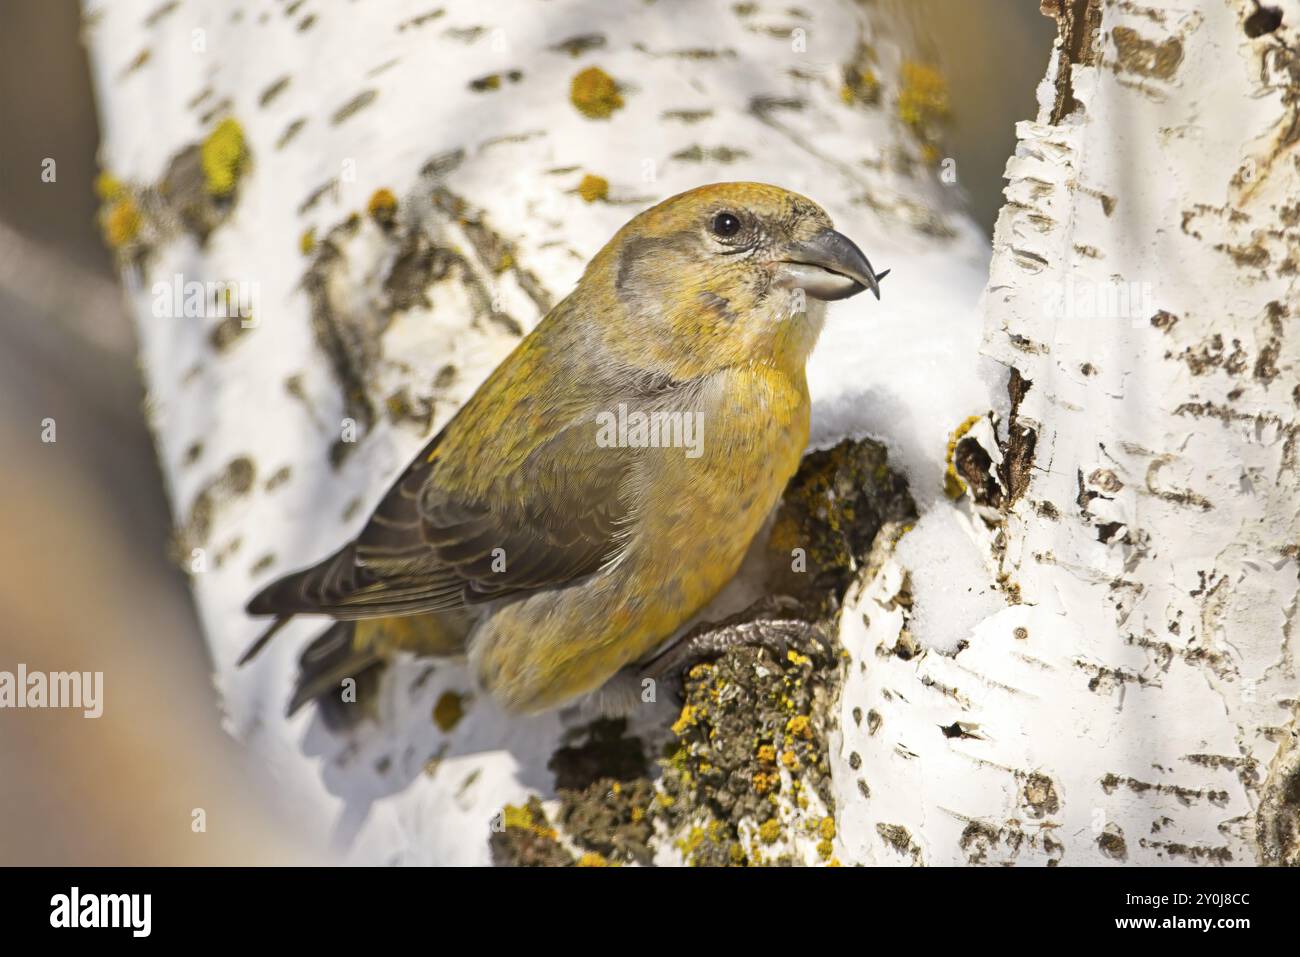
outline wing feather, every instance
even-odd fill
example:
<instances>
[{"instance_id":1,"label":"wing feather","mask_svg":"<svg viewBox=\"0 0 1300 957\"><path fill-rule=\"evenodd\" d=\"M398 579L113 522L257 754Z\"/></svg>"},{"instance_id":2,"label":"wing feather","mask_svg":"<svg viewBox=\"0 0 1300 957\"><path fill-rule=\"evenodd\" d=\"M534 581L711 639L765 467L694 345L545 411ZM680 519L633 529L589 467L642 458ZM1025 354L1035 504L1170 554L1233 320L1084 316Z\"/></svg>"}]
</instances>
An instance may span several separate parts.
<instances>
[{"instance_id":1,"label":"wing feather","mask_svg":"<svg viewBox=\"0 0 1300 957\"><path fill-rule=\"evenodd\" d=\"M532 415L526 431L499 428L500 415L478 401L491 380L425 449L389 489L356 539L321 563L271 583L247 605L252 614L328 614L339 619L418 614L492 600L527 591L560 586L597 572L617 558L634 507L629 477L637 467L638 449L597 448L595 412L567 405L550 419Z\"/></svg>"}]
</instances>

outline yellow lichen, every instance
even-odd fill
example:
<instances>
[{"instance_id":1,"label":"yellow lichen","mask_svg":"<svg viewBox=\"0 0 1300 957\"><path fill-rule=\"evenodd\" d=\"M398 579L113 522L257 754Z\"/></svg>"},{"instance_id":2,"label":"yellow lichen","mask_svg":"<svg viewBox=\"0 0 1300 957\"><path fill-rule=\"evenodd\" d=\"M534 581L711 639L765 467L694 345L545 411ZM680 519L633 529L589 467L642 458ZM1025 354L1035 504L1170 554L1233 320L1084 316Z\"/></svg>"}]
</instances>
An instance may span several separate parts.
<instances>
[{"instance_id":1,"label":"yellow lichen","mask_svg":"<svg viewBox=\"0 0 1300 957\"><path fill-rule=\"evenodd\" d=\"M503 808L502 820L505 827L526 830L547 838L555 839L558 835L555 829L550 827L544 818L539 821L528 806L517 806L508 804Z\"/></svg>"},{"instance_id":2,"label":"yellow lichen","mask_svg":"<svg viewBox=\"0 0 1300 957\"><path fill-rule=\"evenodd\" d=\"M142 217L135 203L128 195L113 203L102 217L102 228L105 241L110 248L118 249L134 240L138 234L142 223Z\"/></svg>"},{"instance_id":3,"label":"yellow lichen","mask_svg":"<svg viewBox=\"0 0 1300 957\"><path fill-rule=\"evenodd\" d=\"M675 842L677 847L684 857L688 860L692 857L705 840L706 836L704 830L698 827L693 827L687 835L687 836Z\"/></svg>"},{"instance_id":4,"label":"yellow lichen","mask_svg":"<svg viewBox=\"0 0 1300 957\"><path fill-rule=\"evenodd\" d=\"M786 730L790 735L803 738L809 740L813 738L811 724L809 717L805 715L797 715L789 720L786 725Z\"/></svg>"},{"instance_id":5,"label":"yellow lichen","mask_svg":"<svg viewBox=\"0 0 1300 957\"><path fill-rule=\"evenodd\" d=\"M955 455L957 447L961 440L983 417L979 415L973 415L965 419L951 435L947 446L946 459L947 465L944 480L944 490L948 498L955 500L961 497L967 489L966 483L961 479L956 470L955 461Z\"/></svg>"},{"instance_id":6,"label":"yellow lichen","mask_svg":"<svg viewBox=\"0 0 1300 957\"><path fill-rule=\"evenodd\" d=\"M779 821L773 818L765 822L759 827L758 834L760 840L765 844L769 845L774 843L781 837L781 827Z\"/></svg>"},{"instance_id":7,"label":"yellow lichen","mask_svg":"<svg viewBox=\"0 0 1300 957\"><path fill-rule=\"evenodd\" d=\"M582 855L575 864L579 867L607 867L614 866L608 859L598 853L592 852L587 852Z\"/></svg>"},{"instance_id":8,"label":"yellow lichen","mask_svg":"<svg viewBox=\"0 0 1300 957\"><path fill-rule=\"evenodd\" d=\"M375 191L370 198L367 207L367 212L374 221L383 226L389 225L394 221L398 205L397 199L393 192L385 187Z\"/></svg>"},{"instance_id":9,"label":"yellow lichen","mask_svg":"<svg viewBox=\"0 0 1300 957\"><path fill-rule=\"evenodd\" d=\"M817 852L820 858L825 861L830 861L833 856L833 843L829 840L822 840L816 845Z\"/></svg>"},{"instance_id":10,"label":"yellow lichen","mask_svg":"<svg viewBox=\"0 0 1300 957\"><path fill-rule=\"evenodd\" d=\"M503 810L503 824L507 828L530 829L534 826L532 816L527 807L507 804Z\"/></svg>"},{"instance_id":11,"label":"yellow lichen","mask_svg":"<svg viewBox=\"0 0 1300 957\"><path fill-rule=\"evenodd\" d=\"M787 749L781 754L781 763L787 770L792 771L796 770L799 766L799 761L797 756L793 750Z\"/></svg>"},{"instance_id":12,"label":"yellow lichen","mask_svg":"<svg viewBox=\"0 0 1300 957\"><path fill-rule=\"evenodd\" d=\"M928 142L934 137L933 125L950 116L950 105L946 82L935 67L907 60L901 67L901 86L897 106L899 118L923 141Z\"/></svg>"},{"instance_id":13,"label":"yellow lichen","mask_svg":"<svg viewBox=\"0 0 1300 957\"><path fill-rule=\"evenodd\" d=\"M299 245L300 250L303 255L310 255L316 248L315 228L309 228L300 235Z\"/></svg>"},{"instance_id":14,"label":"yellow lichen","mask_svg":"<svg viewBox=\"0 0 1300 957\"><path fill-rule=\"evenodd\" d=\"M592 203L605 200L608 196L609 186L608 180L603 177L592 174L585 174L577 188L578 193L585 202Z\"/></svg>"},{"instance_id":15,"label":"yellow lichen","mask_svg":"<svg viewBox=\"0 0 1300 957\"><path fill-rule=\"evenodd\" d=\"M833 840L836 835L836 826L833 818L829 816L822 818L818 825L818 832L820 837L824 840L828 841Z\"/></svg>"},{"instance_id":16,"label":"yellow lichen","mask_svg":"<svg viewBox=\"0 0 1300 957\"><path fill-rule=\"evenodd\" d=\"M697 715L695 705L687 704L683 706L678 718L672 726L673 733L679 736L685 733L687 729L695 724L697 720Z\"/></svg>"},{"instance_id":17,"label":"yellow lichen","mask_svg":"<svg viewBox=\"0 0 1300 957\"><path fill-rule=\"evenodd\" d=\"M112 202L122 197L125 191L124 185L115 177L105 171L101 171L94 180L93 189L98 198L105 202Z\"/></svg>"},{"instance_id":18,"label":"yellow lichen","mask_svg":"<svg viewBox=\"0 0 1300 957\"><path fill-rule=\"evenodd\" d=\"M803 655L790 648L787 652L787 660L792 664L799 666L805 665L811 663L811 658Z\"/></svg>"},{"instance_id":19,"label":"yellow lichen","mask_svg":"<svg viewBox=\"0 0 1300 957\"><path fill-rule=\"evenodd\" d=\"M702 662L692 666L687 676L694 680L699 680L712 669L708 663Z\"/></svg>"},{"instance_id":20,"label":"yellow lichen","mask_svg":"<svg viewBox=\"0 0 1300 957\"><path fill-rule=\"evenodd\" d=\"M248 155L246 150L242 126L235 119L227 117L220 122L202 143L200 156L207 192L213 196L222 197L229 195L234 189L247 164Z\"/></svg>"},{"instance_id":21,"label":"yellow lichen","mask_svg":"<svg viewBox=\"0 0 1300 957\"><path fill-rule=\"evenodd\" d=\"M694 866L700 865L705 859L699 855L706 842L716 846L731 844L727 851L733 864L744 864L744 852L740 845L730 842L726 824L713 818L704 828L693 826L687 835L674 843L686 860Z\"/></svg>"},{"instance_id":22,"label":"yellow lichen","mask_svg":"<svg viewBox=\"0 0 1300 957\"><path fill-rule=\"evenodd\" d=\"M447 691L442 694L435 705L432 714L435 723L442 732L447 733L454 729L463 717L465 713L464 703L461 695L455 692Z\"/></svg>"},{"instance_id":23,"label":"yellow lichen","mask_svg":"<svg viewBox=\"0 0 1300 957\"><path fill-rule=\"evenodd\" d=\"M874 72L869 68L856 68L850 67L845 70L843 83L840 90L840 97L843 102L850 105L855 103L872 104L879 102L880 92L880 83Z\"/></svg>"},{"instance_id":24,"label":"yellow lichen","mask_svg":"<svg viewBox=\"0 0 1300 957\"><path fill-rule=\"evenodd\" d=\"M579 72L572 78L570 98L574 106L585 116L592 119L608 119L615 110L623 107L624 103L615 80L607 73L598 67L593 66Z\"/></svg>"},{"instance_id":25,"label":"yellow lichen","mask_svg":"<svg viewBox=\"0 0 1300 957\"><path fill-rule=\"evenodd\" d=\"M775 748L771 744L766 744L759 747L756 754L757 758L761 763L770 764L774 764L776 760Z\"/></svg>"}]
</instances>

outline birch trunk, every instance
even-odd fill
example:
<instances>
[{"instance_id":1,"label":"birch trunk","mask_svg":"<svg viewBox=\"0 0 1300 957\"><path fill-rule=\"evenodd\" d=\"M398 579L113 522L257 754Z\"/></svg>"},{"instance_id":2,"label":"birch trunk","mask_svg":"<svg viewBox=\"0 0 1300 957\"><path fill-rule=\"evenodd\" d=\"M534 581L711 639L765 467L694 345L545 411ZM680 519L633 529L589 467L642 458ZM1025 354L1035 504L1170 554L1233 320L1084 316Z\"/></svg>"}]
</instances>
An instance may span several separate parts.
<instances>
[{"instance_id":1,"label":"birch trunk","mask_svg":"<svg viewBox=\"0 0 1300 957\"><path fill-rule=\"evenodd\" d=\"M845 615L844 645L869 667L851 672L844 691L844 749L865 772L838 767L842 793L863 773L872 796L844 805L846 857L870 862L963 863L1291 863L1300 861L1295 633L1300 495L1297 486L1297 280L1300 177L1296 155L1299 4L1202 3L1081 1L1050 4L1062 27L1035 121L1020 123L984 302L985 352L1012 369L1011 408L997 435L984 423L956 445L971 528L1012 605L978 622L956 654L889 654L910 624L896 597L907 589L906 569L892 564L861 592L860 615ZM852 708L872 709L859 726Z\"/></svg>"},{"instance_id":2,"label":"birch trunk","mask_svg":"<svg viewBox=\"0 0 1300 957\"><path fill-rule=\"evenodd\" d=\"M944 179L935 133L943 108L933 69L917 61L902 7L829 0L792 7L760 4L393 4L374 9L299 2L258 9L208 1L87 3L87 33L104 120L105 232L122 257L157 443L232 732L263 754L295 806L352 861L487 863L502 832L525 836L541 860L590 860L572 822L556 828L559 757L609 742L576 710L518 722L498 713L457 664L407 660L385 674L374 720L338 737L313 716L281 717L300 647L324 626L296 621L251 669L233 663L258 628L241 606L262 581L322 556L355 531L392 477L578 276L585 261L640 207L691 186L723 179L764 179L812 195L891 277L882 305L859 298L836 308L811 370L816 444L869 434L884 441L924 516L894 556L884 534L838 625L849 662L828 711L830 793L794 796L786 769L775 835L740 826L741 855L893 863L1294 859L1295 687L1290 630L1296 607L1293 294L1296 183L1293 3L1280 30L1247 38L1248 3L1069 4L1036 122L1023 124L992 263ZM1148 284L1151 311L1098 319L1066 295L1114 282ZM655 861L697 860L706 811L657 825L647 841ZM934 556L957 544L977 603L932 591ZM676 715L661 701L614 737L648 753ZM704 617L721 617L754 596L742 581ZM976 297L987 276L984 351L1001 365L981 360ZM187 283L222 283L192 300Z\"/></svg>"}]
</instances>

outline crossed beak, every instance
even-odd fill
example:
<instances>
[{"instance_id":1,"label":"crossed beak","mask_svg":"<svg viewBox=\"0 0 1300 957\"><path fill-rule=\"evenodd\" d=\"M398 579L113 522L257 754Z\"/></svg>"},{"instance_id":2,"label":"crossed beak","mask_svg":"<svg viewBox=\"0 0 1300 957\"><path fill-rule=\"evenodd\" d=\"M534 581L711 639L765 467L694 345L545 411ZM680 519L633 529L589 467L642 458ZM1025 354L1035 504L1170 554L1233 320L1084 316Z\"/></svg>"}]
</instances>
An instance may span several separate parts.
<instances>
[{"instance_id":1,"label":"crossed beak","mask_svg":"<svg viewBox=\"0 0 1300 957\"><path fill-rule=\"evenodd\" d=\"M888 274L889 269L877 274L861 250L847 237L832 229L825 229L808 240L792 244L785 248L778 263L777 284L789 288L802 288L808 296L821 300L832 301L848 298L868 289L880 300L879 282Z\"/></svg>"}]
</instances>

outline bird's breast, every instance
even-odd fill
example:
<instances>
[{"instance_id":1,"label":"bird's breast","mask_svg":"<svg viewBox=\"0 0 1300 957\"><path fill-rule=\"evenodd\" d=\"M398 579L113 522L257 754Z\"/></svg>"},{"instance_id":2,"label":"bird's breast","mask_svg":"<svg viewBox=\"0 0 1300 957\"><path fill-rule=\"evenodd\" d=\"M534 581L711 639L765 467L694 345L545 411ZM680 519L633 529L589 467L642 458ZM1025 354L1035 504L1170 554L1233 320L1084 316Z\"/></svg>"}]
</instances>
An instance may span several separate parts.
<instances>
[{"instance_id":1,"label":"bird's breast","mask_svg":"<svg viewBox=\"0 0 1300 957\"><path fill-rule=\"evenodd\" d=\"M640 573L662 583L666 616L693 611L709 600L731 578L798 465L808 437L808 400L805 384L767 368L731 371L702 389L695 406L697 447L686 449L652 449L646 458L633 559Z\"/></svg>"}]
</instances>

